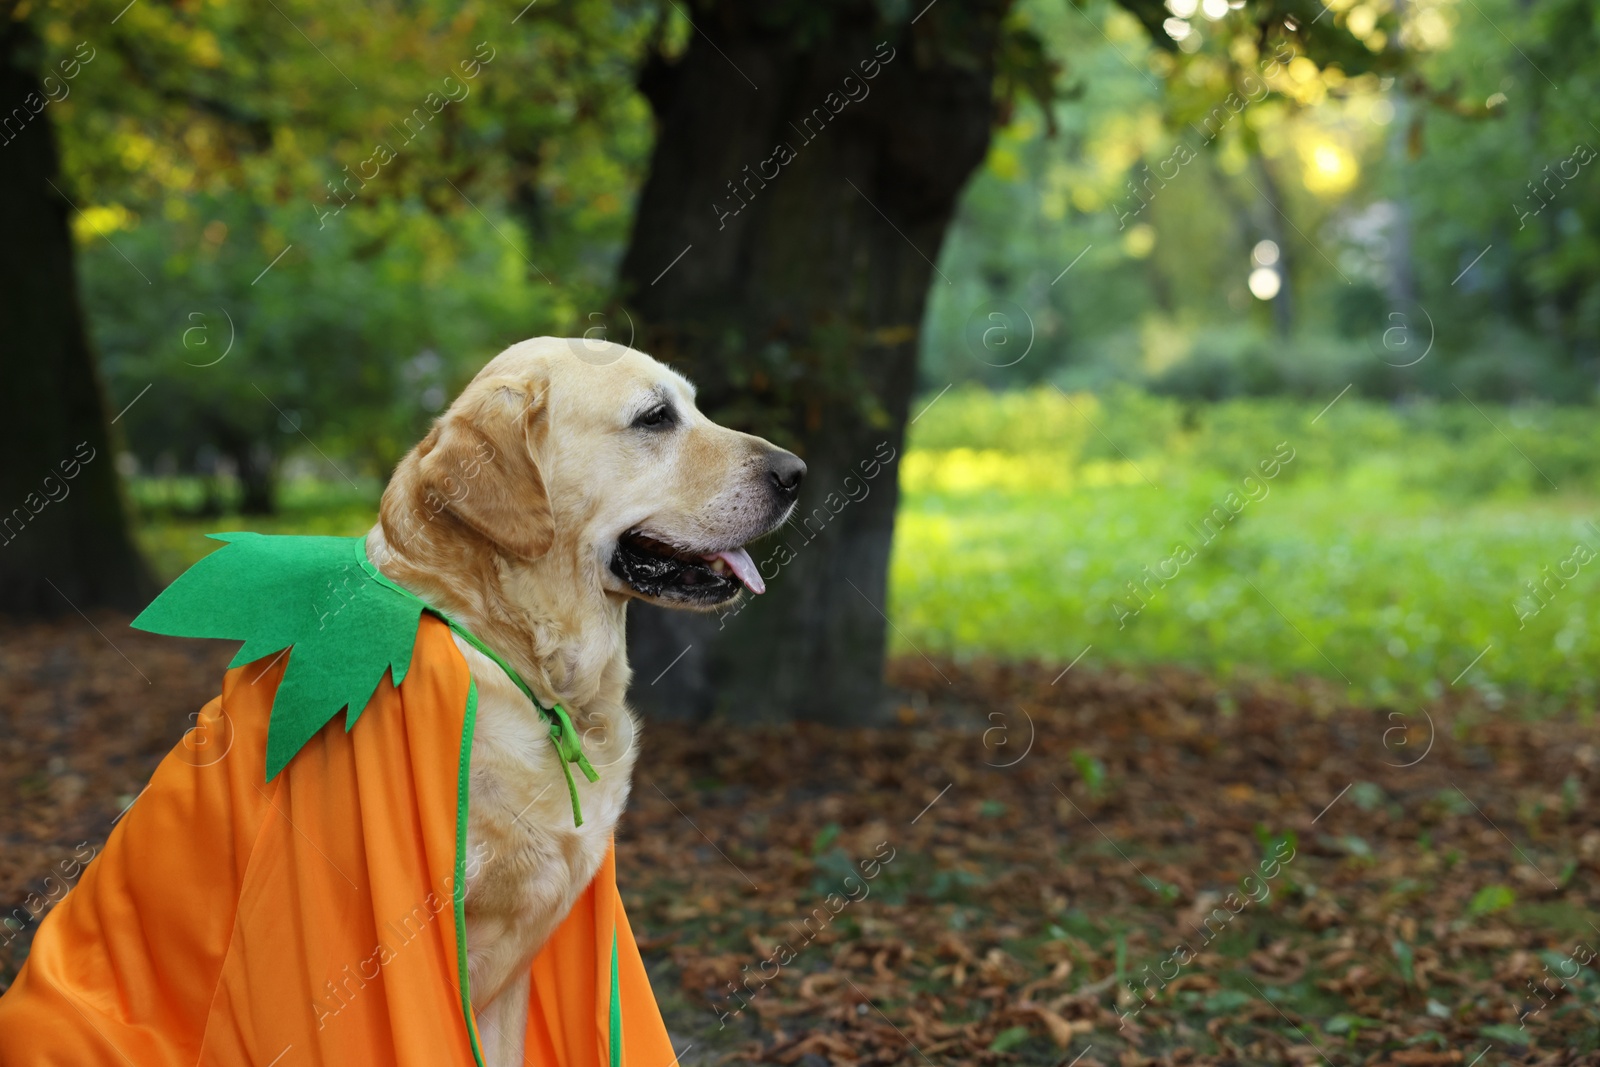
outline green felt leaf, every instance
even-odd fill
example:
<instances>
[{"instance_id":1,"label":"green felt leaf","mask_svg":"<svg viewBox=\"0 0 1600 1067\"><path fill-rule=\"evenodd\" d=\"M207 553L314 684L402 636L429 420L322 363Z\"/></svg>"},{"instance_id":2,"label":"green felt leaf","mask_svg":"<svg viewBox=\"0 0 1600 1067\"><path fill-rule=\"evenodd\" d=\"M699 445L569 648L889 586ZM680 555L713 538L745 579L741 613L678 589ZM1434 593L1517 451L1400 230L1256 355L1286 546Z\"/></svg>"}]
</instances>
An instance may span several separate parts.
<instances>
[{"instance_id":1,"label":"green felt leaf","mask_svg":"<svg viewBox=\"0 0 1600 1067\"><path fill-rule=\"evenodd\" d=\"M274 699L269 726L266 769L269 782L309 740L341 710L346 710L346 729L351 729L387 671L398 687L409 669L423 601L370 575L362 537L274 536L236 532L210 535L225 545L191 567L133 621L134 628L172 636L242 640L231 666L238 666L290 649L286 671Z\"/></svg>"}]
</instances>

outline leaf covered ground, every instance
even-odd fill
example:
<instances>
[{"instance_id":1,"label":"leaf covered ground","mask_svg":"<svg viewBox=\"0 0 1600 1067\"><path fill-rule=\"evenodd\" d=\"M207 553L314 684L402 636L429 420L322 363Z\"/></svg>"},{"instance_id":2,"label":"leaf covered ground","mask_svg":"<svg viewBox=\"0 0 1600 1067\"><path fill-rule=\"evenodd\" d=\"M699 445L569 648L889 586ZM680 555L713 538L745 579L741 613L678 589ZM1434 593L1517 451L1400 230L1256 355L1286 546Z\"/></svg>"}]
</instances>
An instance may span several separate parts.
<instances>
[{"instance_id":1,"label":"leaf covered ground","mask_svg":"<svg viewBox=\"0 0 1600 1067\"><path fill-rule=\"evenodd\" d=\"M619 877L684 1064L1029 1064L1262 1063L1395 1064L1600 1063L1594 947L1600 944L1600 815L1594 804L1600 765L1591 718L1579 711L1527 721L1454 692L1425 707L1350 707L1323 682L1216 683L1191 671L929 662L914 656L892 664L901 721L883 729L646 727L632 805L619 834ZM0 932L0 981L20 966L37 914L48 910L215 688L231 647L138 635L112 615L0 633L0 903L22 928Z\"/></svg>"}]
</instances>

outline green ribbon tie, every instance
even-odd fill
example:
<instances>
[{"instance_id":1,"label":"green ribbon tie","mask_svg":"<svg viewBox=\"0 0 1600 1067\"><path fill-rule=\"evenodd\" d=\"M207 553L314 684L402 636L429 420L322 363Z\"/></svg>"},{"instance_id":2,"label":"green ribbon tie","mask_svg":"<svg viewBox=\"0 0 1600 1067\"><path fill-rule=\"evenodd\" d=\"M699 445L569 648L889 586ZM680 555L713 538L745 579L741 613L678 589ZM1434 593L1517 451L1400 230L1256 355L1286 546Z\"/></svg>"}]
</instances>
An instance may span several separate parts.
<instances>
[{"instance_id":1,"label":"green ribbon tie","mask_svg":"<svg viewBox=\"0 0 1600 1067\"><path fill-rule=\"evenodd\" d=\"M560 765L567 784L574 813L575 826L581 827L583 823L575 782L569 766L575 763L590 783L597 781L599 776L584 754L581 740L566 710L559 704L554 704L548 713L551 720L549 726L550 737L560 757Z\"/></svg>"}]
</instances>

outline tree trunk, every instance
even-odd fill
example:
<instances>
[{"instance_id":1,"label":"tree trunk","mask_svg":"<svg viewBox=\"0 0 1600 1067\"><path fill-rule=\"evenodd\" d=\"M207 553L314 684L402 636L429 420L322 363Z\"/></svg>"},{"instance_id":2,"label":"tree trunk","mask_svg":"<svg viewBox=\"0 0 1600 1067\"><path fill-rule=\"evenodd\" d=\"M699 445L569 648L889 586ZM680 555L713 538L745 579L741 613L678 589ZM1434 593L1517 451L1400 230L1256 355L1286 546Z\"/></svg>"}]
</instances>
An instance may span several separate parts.
<instances>
[{"instance_id":1,"label":"tree trunk","mask_svg":"<svg viewBox=\"0 0 1600 1067\"><path fill-rule=\"evenodd\" d=\"M97 606L141 607L153 587L131 537L115 467L103 398L79 302L69 212L49 113L38 75L41 47L25 23L10 20L0 27L0 103L9 108L0 142L0 319L0 369L10 401L0 431L0 611L22 616L41 616ZM145 284L129 271L130 284Z\"/></svg>"},{"instance_id":2,"label":"tree trunk","mask_svg":"<svg viewBox=\"0 0 1600 1067\"><path fill-rule=\"evenodd\" d=\"M872 3L848 2L815 7L740 5L728 1L694 6L695 34L676 63L653 59L640 78L658 118L658 138L620 275L638 330L637 345L696 380L702 408L722 422L768 437L800 453L810 467L795 520L752 552L769 581L769 591L733 613L697 616L637 606L629 615L635 702L657 717L690 719L721 712L742 721L802 718L860 723L882 712L887 571L897 496L898 461L915 381L917 346L929 284L946 284L933 266L965 182L986 155L994 116L995 55L1008 0L930 5L914 24L884 24Z\"/></svg>"},{"instance_id":3,"label":"tree trunk","mask_svg":"<svg viewBox=\"0 0 1600 1067\"><path fill-rule=\"evenodd\" d=\"M274 515L277 509L277 468L276 457L265 443L253 437L246 431L228 423L218 421L213 423L212 435L225 455L232 461L241 492L238 508L242 515Z\"/></svg>"}]
</instances>

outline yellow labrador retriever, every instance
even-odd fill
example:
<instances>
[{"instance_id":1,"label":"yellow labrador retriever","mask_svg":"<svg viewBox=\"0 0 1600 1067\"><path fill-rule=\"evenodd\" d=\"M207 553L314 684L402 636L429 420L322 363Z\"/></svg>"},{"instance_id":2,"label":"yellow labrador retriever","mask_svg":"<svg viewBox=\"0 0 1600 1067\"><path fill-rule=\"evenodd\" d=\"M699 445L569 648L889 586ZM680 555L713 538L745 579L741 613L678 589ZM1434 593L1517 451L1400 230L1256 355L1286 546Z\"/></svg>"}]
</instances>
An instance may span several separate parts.
<instances>
[{"instance_id":1,"label":"yellow labrador retriever","mask_svg":"<svg viewBox=\"0 0 1600 1067\"><path fill-rule=\"evenodd\" d=\"M641 352L602 342L539 337L510 347L485 367L394 472L366 546L385 574L451 615L512 664L546 705L559 702L570 712L601 780L578 783L585 825L575 829L565 782L543 717L490 659L456 638L481 694L471 754L468 855L485 858L467 878L465 905L471 988L488 1065L522 1064L530 962L601 864L629 791L637 726L624 698L630 675L624 641L625 609L633 597L686 609L708 609L765 586L744 544L780 526L794 506L805 463L764 440L719 426L697 411L691 383Z\"/></svg>"}]
</instances>

